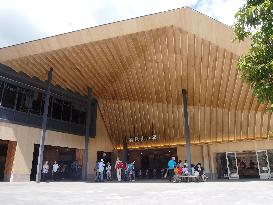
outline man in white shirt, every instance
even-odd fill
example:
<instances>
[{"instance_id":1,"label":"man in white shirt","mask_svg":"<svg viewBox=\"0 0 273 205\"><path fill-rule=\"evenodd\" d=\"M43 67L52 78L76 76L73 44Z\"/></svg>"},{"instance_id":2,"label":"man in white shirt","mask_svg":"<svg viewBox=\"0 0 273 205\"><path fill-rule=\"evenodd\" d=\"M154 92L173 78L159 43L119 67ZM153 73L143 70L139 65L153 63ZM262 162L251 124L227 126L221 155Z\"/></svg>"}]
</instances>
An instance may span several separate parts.
<instances>
[{"instance_id":1,"label":"man in white shirt","mask_svg":"<svg viewBox=\"0 0 273 205\"><path fill-rule=\"evenodd\" d=\"M58 177L58 174L59 166L56 161L55 161L52 168L52 173L54 181L56 181Z\"/></svg>"},{"instance_id":2,"label":"man in white shirt","mask_svg":"<svg viewBox=\"0 0 273 205\"><path fill-rule=\"evenodd\" d=\"M99 170L100 180L102 183L103 179L103 174L105 165L103 159L101 159L101 161L99 163Z\"/></svg>"},{"instance_id":3,"label":"man in white shirt","mask_svg":"<svg viewBox=\"0 0 273 205\"><path fill-rule=\"evenodd\" d=\"M49 168L48 161L46 161L43 166L42 169L42 181L46 181L48 177Z\"/></svg>"}]
</instances>

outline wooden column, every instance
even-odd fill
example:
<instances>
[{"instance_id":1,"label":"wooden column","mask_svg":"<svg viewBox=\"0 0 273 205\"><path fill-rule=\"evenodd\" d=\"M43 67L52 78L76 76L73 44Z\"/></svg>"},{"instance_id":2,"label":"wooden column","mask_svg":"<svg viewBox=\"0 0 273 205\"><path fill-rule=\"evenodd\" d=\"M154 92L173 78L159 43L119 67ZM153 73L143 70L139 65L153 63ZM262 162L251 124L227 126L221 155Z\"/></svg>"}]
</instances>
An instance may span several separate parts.
<instances>
[{"instance_id":1,"label":"wooden column","mask_svg":"<svg viewBox=\"0 0 273 205\"><path fill-rule=\"evenodd\" d=\"M42 129L40 139L39 153L37 169L36 182L39 183L41 179L41 174L43 162L44 143L45 139L46 129L48 110L49 101L51 86L52 76L53 70L51 67L48 73L47 88L46 92L46 96L44 105L44 109L42 125Z\"/></svg>"},{"instance_id":2,"label":"wooden column","mask_svg":"<svg viewBox=\"0 0 273 205\"><path fill-rule=\"evenodd\" d=\"M189 125L188 121L188 117L187 100L187 91L184 89L182 89L183 102L184 110L184 124L185 130L186 146L186 157L188 165L189 172L191 172L191 159L190 142Z\"/></svg>"},{"instance_id":3,"label":"wooden column","mask_svg":"<svg viewBox=\"0 0 273 205\"><path fill-rule=\"evenodd\" d=\"M90 135L90 131L91 115L91 106L92 96L92 92L91 88L88 87L88 91L87 96L88 97L87 106L86 124L85 142L85 147L84 154L83 165L82 176L82 180L87 181L88 177L88 147Z\"/></svg>"}]
</instances>

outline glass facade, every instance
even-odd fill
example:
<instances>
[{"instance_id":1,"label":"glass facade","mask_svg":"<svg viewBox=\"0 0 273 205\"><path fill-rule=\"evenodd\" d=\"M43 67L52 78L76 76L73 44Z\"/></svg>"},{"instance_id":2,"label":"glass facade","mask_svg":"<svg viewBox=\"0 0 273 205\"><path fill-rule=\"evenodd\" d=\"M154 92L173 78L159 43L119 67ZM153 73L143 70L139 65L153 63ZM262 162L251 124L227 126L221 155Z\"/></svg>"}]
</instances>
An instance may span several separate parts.
<instances>
[{"instance_id":1,"label":"glass facade","mask_svg":"<svg viewBox=\"0 0 273 205\"><path fill-rule=\"evenodd\" d=\"M43 112L44 98L44 94L36 90L27 89L22 87L16 86L9 83L4 82L0 82L0 90L1 94L0 99L0 103L2 108L7 108L26 113L29 113L42 116ZM86 108L78 108L82 106L80 106L54 96L50 96L49 104L48 117L54 119L78 124L85 125L86 112Z\"/></svg>"}]
</instances>

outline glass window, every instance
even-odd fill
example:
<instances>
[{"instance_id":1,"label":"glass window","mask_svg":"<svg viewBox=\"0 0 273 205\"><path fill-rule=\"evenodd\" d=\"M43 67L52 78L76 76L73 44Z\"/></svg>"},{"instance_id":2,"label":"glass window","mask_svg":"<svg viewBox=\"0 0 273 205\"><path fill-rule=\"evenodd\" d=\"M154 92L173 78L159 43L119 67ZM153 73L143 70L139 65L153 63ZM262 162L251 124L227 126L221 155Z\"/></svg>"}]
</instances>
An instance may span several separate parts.
<instances>
[{"instance_id":1,"label":"glass window","mask_svg":"<svg viewBox=\"0 0 273 205\"><path fill-rule=\"evenodd\" d=\"M4 107L9 108L14 108L16 96L17 88L16 86L10 84L6 84L6 87L4 88L4 92L1 105Z\"/></svg>"},{"instance_id":2,"label":"glass window","mask_svg":"<svg viewBox=\"0 0 273 205\"><path fill-rule=\"evenodd\" d=\"M48 117L51 117L52 115L52 108L53 98L51 95L49 99L48 112ZM42 106L42 114L44 111L44 106ZM45 101L45 95L43 99L43 105Z\"/></svg>"},{"instance_id":3,"label":"glass window","mask_svg":"<svg viewBox=\"0 0 273 205\"><path fill-rule=\"evenodd\" d=\"M85 125L86 123L86 112L85 111L81 111L80 114L80 123L81 125Z\"/></svg>"},{"instance_id":4,"label":"glass window","mask_svg":"<svg viewBox=\"0 0 273 205\"><path fill-rule=\"evenodd\" d=\"M1 98L2 98L2 94L4 87L4 82L0 82L0 97L2 103L2 99Z\"/></svg>"},{"instance_id":5,"label":"glass window","mask_svg":"<svg viewBox=\"0 0 273 205\"><path fill-rule=\"evenodd\" d=\"M18 95L16 109L16 110L24 112L28 112L29 109L31 109L32 103L32 94L31 90L23 88L20 88L19 86Z\"/></svg>"},{"instance_id":6,"label":"glass window","mask_svg":"<svg viewBox=\"0 0 273 205\"><path fill-rule=\"evenodd\" d=\"M80 111L76 108L75 107L73 104L72 109L72 121L73 123L77 123L78 125L80 116Z\"/></svg>"},{"instance_id":7,"label":"glass window","mask_svg":"<svg viewBox=\"0 0 273 205\"><path fill-rule=\"evenodd\" d=\"M41 115L42 113L42 108L44 103L43 98L43 93L36 90L34 90L33 93L33 97L32 104L30 112L34 114Z\"/></svg>"},{"instance_id":8,"label":"glass window","mask_svg":"<svg viewBox=\"0 0 273 205\"><path fill-rule=\"evenodd\" d=\"M71 103L66 101L63 101L62 117L62 120L66 121L70 121L71 113Z\"/></svg>"},{"instance_id":9,"label":"glass window","mask_svg":"<svg viewBox=\"0 0 273 205\"><path fill-rule=\"evenodd\" d=\"M63 101L59 99L55 98L54 98L52 106L52 118L61 120L62 118L61 119L62 111L62 107Z\"/></svg>"}]
</instances>

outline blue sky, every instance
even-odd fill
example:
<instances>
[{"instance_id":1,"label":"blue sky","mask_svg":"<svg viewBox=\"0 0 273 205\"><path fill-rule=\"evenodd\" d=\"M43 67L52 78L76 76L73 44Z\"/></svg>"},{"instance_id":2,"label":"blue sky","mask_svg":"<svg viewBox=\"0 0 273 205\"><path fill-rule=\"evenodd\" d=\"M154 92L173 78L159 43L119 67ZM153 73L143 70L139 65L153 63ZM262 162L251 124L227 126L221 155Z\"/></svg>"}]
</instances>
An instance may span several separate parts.
<instances>
[{"instance_id":1,"label":"blue sky","mask_svg":"<svg viewBox=\"0 0 273 205\"><path fill-rule=\"evenodd\" d=\"M0 0L0 48L11 45L37 39L58 34L98 25L115 21L154 13L171 9L187 6L195 9L228 25L232 25L234 20L234 15L238 9L242 6L245 0L139 0L135 1L129 0Z\"/></svg>"}]
</instances>

